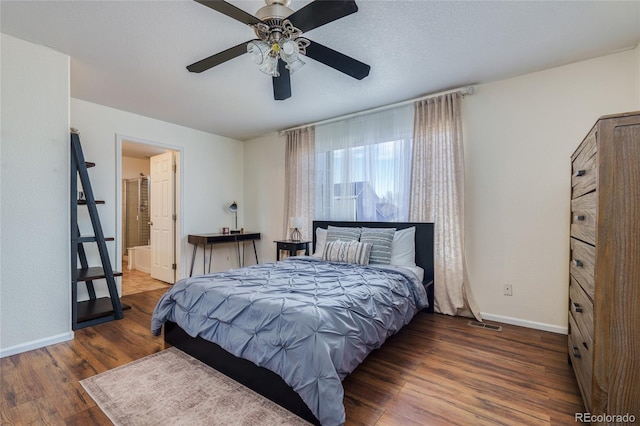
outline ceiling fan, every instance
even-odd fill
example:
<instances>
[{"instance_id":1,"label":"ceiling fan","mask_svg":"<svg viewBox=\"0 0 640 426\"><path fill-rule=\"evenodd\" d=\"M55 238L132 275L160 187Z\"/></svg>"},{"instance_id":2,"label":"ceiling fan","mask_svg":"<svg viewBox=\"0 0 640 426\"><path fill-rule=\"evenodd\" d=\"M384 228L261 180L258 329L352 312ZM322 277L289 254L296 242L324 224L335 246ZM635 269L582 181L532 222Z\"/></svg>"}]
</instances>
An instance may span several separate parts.
<instances>
[{"instance_id":1,"label":"ceiling fan","mask_svg":"<svg viewBox=\"0 0 640 426\"><path fill-rule=\"evenodd\" d=\"M354 0L315 0L295 12L289 8L290 0L265 0L266 4L254 16L223 0L194 0L199 3L252 27L258 39L250 40L189 65L187 69L191 72L200 73L245 53L249 53L254 62L259 66L260 71L272 76L274 100L285 100L291 96L290 76L304 64L300 56L309 57L359 80L367 76L370 70L370 66L334 50L301 36L306 32L356 12L358 8Z\"/></svg>"}]
</instances>

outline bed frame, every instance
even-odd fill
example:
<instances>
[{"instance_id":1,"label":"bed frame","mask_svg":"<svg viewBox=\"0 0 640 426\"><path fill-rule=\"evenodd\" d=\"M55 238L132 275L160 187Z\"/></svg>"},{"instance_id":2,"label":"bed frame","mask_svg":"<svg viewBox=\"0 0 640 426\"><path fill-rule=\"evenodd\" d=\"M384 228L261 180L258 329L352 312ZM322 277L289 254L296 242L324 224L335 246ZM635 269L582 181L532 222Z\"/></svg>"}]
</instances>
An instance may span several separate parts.
<instances>
[{"instance_id":1,"label":"bed frame","mask_svg":"<svg viewBox=\"0 0 640 426\"><path fill-rule=\"evenodd\" d=\"M226 351L216 344L205 340L200 337L192 338L175 323L167 321L164 326L164 337L165 341L273 401L306 420L316 425L321 424L300 397L281 377L271 371L256 365L252 362L235 356ZM369 227L405 229L412 226L416 226L416 264L424 269L424 282L429 300L429 307L424 310L433 313L434 272L433 251L433 223L385 222L357 222L313 221L313 246L315 251L316 228L325 228L329 225L336 226Z\"/></svg>"}]
</instances>

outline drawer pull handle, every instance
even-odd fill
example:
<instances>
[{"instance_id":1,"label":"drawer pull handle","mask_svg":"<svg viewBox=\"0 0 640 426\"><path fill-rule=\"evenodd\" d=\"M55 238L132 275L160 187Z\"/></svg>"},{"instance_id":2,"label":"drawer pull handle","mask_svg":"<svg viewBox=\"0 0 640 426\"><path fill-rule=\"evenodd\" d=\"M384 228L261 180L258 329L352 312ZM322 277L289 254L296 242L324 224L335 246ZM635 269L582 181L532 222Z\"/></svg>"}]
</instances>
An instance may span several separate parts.
<instances>
[{"instance_id":1,"label":"drawer pull handle","mask_svg":"<svg viewBox=\"0 0 640 426\"><path fill-rule=\"evenodd\" d=\"M586 342L582 342L582 345L588 350L589 349L587 343Z\"/></svg>"},{"instance_id":2,"label":"drawer pull handle","mask_svg":"<svg viewBox=\"0 0 640 426\"><path fill-rule=\"evenodd\" d=\"M575 312L580 313L584 312L583 311L582 307L577 303L575 302L573 302L573 305Z\"/></svg>"},{"instance_id":3,"label":"drawer pull handle","mask_svg":"<svg viewBox=\"0 0 640 426\"><path fill-rule=\"evenodd\" d=\"M586 170L578 170L575 174L576 177L582 176L586 174Z\"/></svg>"},{"instance_id":4,"label":"drawer pull handle","mask_svg":"<svg viewBox=\"0 0 640 426\"><path fill-rule=\"evenodd\" d=\"M572 347L573 351L573 356L576 358L581 358L581 356L579 352L579 348L577 346L573 345Z\"/></svg>"},{"instance_id":5,"label":"drawer pull handle","mask_svg":"<svg viewBox=\"0 0 640 426\"><path fill-rule=\"evenodd\" d=\"M586 219L585 215L575 215L574 218L575 221L584 221Z\"/></svg>"},{"instance_id":6,"label":"drawer pull handle","mask_svg":"<svg viewBox=\"0 0 640 426\"><path fill-rule=\"evenodd\" d=\"M583 262L579 261L581 260L574 259L576 260L573 260L574 265L577 267L581 267L583 266Z\"/></svg>"}]
</instances>

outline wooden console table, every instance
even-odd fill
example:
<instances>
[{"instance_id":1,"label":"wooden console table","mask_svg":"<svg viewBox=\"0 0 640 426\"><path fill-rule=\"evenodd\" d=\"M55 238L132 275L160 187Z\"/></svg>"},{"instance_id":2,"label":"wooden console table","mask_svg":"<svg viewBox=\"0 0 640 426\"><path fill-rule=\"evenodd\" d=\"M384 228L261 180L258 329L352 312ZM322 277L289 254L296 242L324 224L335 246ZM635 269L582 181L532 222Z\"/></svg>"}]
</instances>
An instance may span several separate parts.
<instances>
[{"instance_id":1,"label":"wooden console table","mask_svg":"<svg viewBox=\"0 0 640 426\"><path fill-rule=\"evenodd\" d=\"M244 266L244 259L241 262L240 251L240 242L252 241L256 262L258 264L258 257L255 242L255 240L259 240L261 237L260 233L244 232L245 233L229 234L221 234L217 233L188 235L188 242L194 245L191 262L190 276L192 276L198 245L203 244L203 274L206 273L206 246L209 244L210 248L209 265L208 270L210 274L211 266L212 252L214 244L229 243L236 243L237 246L238 266ZM243 249L243 258L244 258L244 248Z\"/></svg>"}]
</instances>

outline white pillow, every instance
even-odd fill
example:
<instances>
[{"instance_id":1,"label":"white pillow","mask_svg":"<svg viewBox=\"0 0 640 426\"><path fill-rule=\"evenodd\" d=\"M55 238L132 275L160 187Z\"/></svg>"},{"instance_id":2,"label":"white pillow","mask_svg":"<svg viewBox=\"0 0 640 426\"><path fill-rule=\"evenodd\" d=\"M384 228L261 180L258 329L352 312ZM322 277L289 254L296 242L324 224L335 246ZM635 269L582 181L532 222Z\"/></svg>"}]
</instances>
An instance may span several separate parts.
<instances>
[{"instance_id":1,"label":"white pillow","mask_svg":"<svg viewBox=\"0 0 640 426\"><path fill-rule=\"evenodd\" d=\"M316 228L316 246L315 251L313 254L314 257L322 258L325 249L327 234L327 229L321 228Z\"/></svg>"},{"instance_id":2,"label":"white pillow","mask_svg":"<svg viewBox=\"0 0 640 426\"><path fill-rule=\"evenodd\" d=\"M416 267L415 258L415 227L409 227L395 232L392 243L390 264L395 266Z\"/></svg>"}]
</instances>

